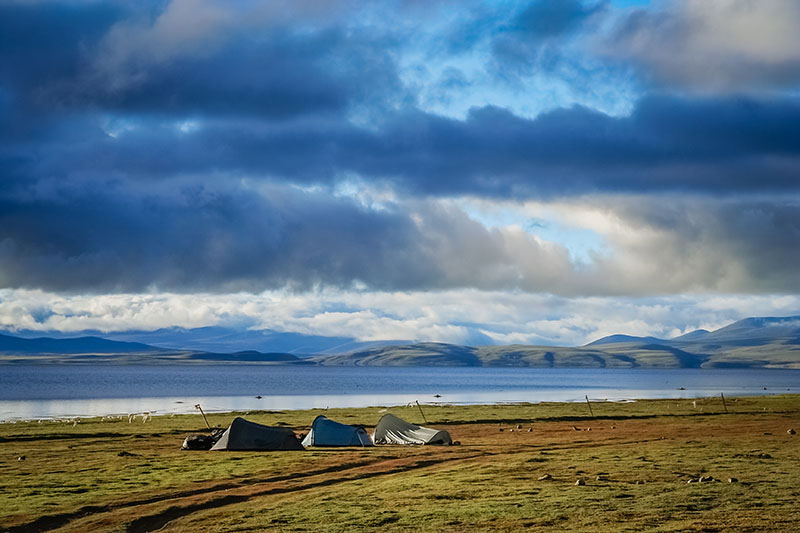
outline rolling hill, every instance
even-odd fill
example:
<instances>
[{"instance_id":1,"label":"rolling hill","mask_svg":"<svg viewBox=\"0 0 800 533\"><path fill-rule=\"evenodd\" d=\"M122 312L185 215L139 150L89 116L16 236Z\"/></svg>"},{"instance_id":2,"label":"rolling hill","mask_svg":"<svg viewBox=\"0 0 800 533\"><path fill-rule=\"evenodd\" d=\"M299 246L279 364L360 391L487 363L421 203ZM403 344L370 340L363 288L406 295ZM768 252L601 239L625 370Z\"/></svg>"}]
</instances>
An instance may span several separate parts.
<instances>
[{"instance_id":1,"label":"rolling hill","mask_svg":"<svg viewBox=\"0 0 800 533\"><path fill-rule=\"evenodd\" d=\"M653 337L638 337L618 334L602 338L581 347L528 346L524 345L471 347L437 343L426 343L401 346L386 346L344 354L312 357L312 361L322 365L407 366L425 365L436 366L576 367L635 368L800 368L800 317L762 317L744 319L714 331L699 330L671 339L660 339Z\"/></svg>"},{"instance_id":2,"label":"rolling hill","mask_svg":"<svg viewBox=\"0 0 800 533\"><path fill-rule=\"evenodd\" d=\"M58 339L47 337L42 337L30 339L0 334L0 352L22 354L86 354L90 353L99 354L109 354L155 352L162 350L139 342L122 342L105 339L94 336L87 336L74 338Z\"/></svg>"},{"instance_id":3,"label":"rolling hill","mask_svg":"<svg viewBox=\"0 0 800 533\"><path fill-rule=\"evenodd\" d=\"M24 338L0 334L0 362L11 363L91 363L144 364L178 362L213 363L228 362L251 363L293 364L302 362L299 357L288 353L263 353L251 350L232 353L218 353L188 350L166 349L138 342L117 341L91 336L58 339L49 337Z\"/></svg>"},{"instance_id":4,"label":"rolling hill","mask_svg":"<svg viewBox=\"0 0 800 533\"><path fill-rule=\"evenodd\" d=\"M197 330L159 330L138 335L134 332L118 333L116 340L90 336L70 338L0 336L0 363L56 363L69 362L129 364L178 363L303 364L333 366L453 366L652 368L777 368L800 369L800 316L789 317L758 317L741 320L714 331L699 330L669 339L618 334L605 337L580 347L511 345L505 346L465 346L432 342L411 344L397 342L348 344L356 348L344 353L319 353L309 356L297 356L296 346L308 347L309 336L288 333L274 336L275 332L245 332L237 339L235 333L221 328L201 328ZM277 337L285 351L261 351L248 346L270 346ZM331 345L348 338L320 338L311 340L331 350ZM198 346L235 347L244 349L226 351L202 350ZM160 347L139 341L147 338L159 341ZM187 347L177 343L182 335L187 341ZM291 344L292 335L297 335L296 344Z\"/></svg>"}]
</instances>

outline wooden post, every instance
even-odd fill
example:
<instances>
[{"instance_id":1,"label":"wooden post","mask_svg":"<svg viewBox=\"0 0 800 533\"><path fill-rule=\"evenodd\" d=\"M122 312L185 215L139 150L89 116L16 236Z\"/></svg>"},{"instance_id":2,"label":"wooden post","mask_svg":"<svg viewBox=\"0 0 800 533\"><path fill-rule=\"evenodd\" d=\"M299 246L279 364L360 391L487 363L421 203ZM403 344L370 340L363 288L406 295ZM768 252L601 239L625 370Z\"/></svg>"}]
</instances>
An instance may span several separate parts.
<instances>
[{"instance_id":1,"label":"wooden post","mask_svg":"<svg viewBox=\"0 0 800 533\"><path fill-rule=\"evenodd\" d=\"M203 411L199 403L194 406L200 411L206 424L209 430L211 427L208 422L206 416Z\"/></svg>"},{"instance_id":2,"label":"wooden post","mask_svg":"<svg viewBox=\"0 0 800 533\"><path fill-rule=\"evenodd\" d=\"M593 415L594 417L590 402L588 398L588 395L585 395L586 402L590 412L590 414L593 418Z\"/></svg>"},{"instance_id":3,"label":"wooden post","mask_svg":"<svg viewBox=\"0 0 800 533\"><path fill-rule=\"evenodd\" d=\"M428 422L420 405L417 399L416 401L415 401L419 409L425 423L427 424Z\"/></svg>"},{"instance_id":4,"label":"wooden post","mask_svg":"<svg viewBox=\"0 0 800 533\"><path fill-rule=\"evenodd\" d=\"M728 413L727 406L725 401L724 394L722 393L720 393L724 409L726 414Z\"/></svg>"}]
</instances>

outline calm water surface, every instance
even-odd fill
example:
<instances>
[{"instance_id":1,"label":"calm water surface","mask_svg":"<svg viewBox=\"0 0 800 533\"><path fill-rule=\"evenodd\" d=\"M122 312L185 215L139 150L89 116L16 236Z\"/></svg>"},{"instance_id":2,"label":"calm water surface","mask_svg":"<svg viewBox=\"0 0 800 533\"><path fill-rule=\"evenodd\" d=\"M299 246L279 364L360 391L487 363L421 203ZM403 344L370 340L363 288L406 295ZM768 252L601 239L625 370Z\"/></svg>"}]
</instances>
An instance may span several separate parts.
<instances>
[{"instance_id":1,"label":"calm water surface","mask_svg":"<svg viewBox=\"0 0 800 533\"><path fill-rule=\"evenodd\" d=\"M87 416L149 412L160 414L195 412L193 405L200 403L206 411L305 409L323 407L353 407L406 404L415 401L465 404L583 400L586 394L593 400L623 400L649 398L690 398L723 394L734 395L776 394L800 391L800 370L679 369L663 370L494 368L384 367L202 366L20 366L0 366L0 420Z\"/></svg>"}]
</instances>

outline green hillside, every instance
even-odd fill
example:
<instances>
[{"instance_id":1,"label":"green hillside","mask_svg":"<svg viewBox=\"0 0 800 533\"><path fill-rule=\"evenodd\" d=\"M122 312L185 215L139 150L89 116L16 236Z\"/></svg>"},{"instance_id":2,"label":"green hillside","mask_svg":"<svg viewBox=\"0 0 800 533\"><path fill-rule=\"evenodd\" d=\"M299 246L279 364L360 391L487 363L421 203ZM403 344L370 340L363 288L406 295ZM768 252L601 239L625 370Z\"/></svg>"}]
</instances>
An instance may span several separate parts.
<instances>
[{"instance_id":1,"label":"green hillside","mask_svg":"<svg viewBox=\"0 0 800 533\"><path fill-rule=\"evenodd\" d=\"M318 356L310 359L321 365L396 366L477 366L500 367L568 367L613 368L789 368L800 369L800 317L761 318L744 319L712 332L700 330L672 339L615 335L603 338L582 347L563 347L518 345L473 347L439 343L427 343L398 346L386 346L331 356Z\"/></svg>"}]
</instances>

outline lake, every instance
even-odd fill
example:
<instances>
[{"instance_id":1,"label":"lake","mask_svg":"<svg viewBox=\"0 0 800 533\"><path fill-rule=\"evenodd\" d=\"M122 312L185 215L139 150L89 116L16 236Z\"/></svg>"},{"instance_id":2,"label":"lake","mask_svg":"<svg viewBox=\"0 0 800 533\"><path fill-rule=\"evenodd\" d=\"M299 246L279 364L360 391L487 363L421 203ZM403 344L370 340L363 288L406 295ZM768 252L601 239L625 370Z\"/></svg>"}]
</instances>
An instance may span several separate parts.
<instances>
[{"instance_id":1,"label":"lake","mask_svg":"<svg viewBox=\"0 0 800 533\"><path fill-rule=\"evenodd\" d=\"M194 405L199 403L207 413L237 410L272 410L399 405L413 402L463 404L562 401L583 401L585 395L596 401L615 401L651 398L692 398L724 394L729 396L772 394L800 391L800 370L706 369L668 369L488 368L427 367L327 367L305 366L221 365L198 366L176 365L154 366L9 365L0 367L0 420L80 417L148 412L162 414L195 412Z\"/></svg>"}]
</instances>

